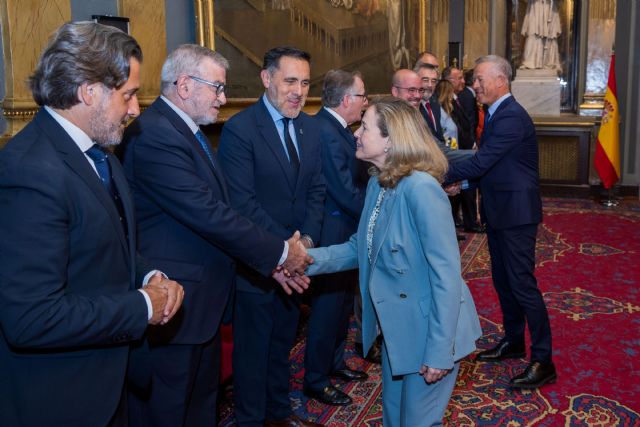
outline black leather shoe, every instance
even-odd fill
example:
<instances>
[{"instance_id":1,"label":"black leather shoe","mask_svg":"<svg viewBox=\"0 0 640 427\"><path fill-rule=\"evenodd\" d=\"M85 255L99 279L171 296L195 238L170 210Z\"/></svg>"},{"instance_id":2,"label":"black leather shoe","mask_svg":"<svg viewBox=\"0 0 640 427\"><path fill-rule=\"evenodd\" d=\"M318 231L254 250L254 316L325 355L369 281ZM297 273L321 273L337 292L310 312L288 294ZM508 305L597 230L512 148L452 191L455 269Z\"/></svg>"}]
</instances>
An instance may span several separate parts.
<instances>
[{"instance_id":1,"label":"black leather shoe","mask_svg":"<svg viewBox=\"0 0 640 427\"><path fill-rule=\"evenodd\" d=\"M372 363L377 364L381 364L381 354L382 356L381 342L378 340L376 340L369 350L367 357L364 359Z\"/></svg>"},{"instance_id":2,"label":"black leather shoe","mask_svg":"<svg viewBox=\"0 0 640 427\"><path fill-rule=\"evenodd\" d=\"M329 385L320 390L306 389L304 390L304 394L319 401L328 405L339 406L343 406L348 405L352 403L352 399L345 393L338 389L332 385Z\"/></svg>"},{"instance_id":3,"label":"black leather shoe","mask_svg":"<svg viewBox=\"0 0 640 427\"><path fill-rule=\"evenodd\" d=\"M375 341L368 353L366 357L363 357L363 352L362 343L355 343L355 350L358 356L366 360L371 363L377 364L381 364L381 349L379 341Z\"/></svg>"},{"instance_id":4,"label":"black leather shoe","mask_svg":"<svg viewBox=\"0 0 640 427\"><path fill-rule=\"evenodd\" d=\"M505 359L514 359L526 357L526 353L524 345L517 346L505 341L501 341L499 344L491 349L480 352L475 359L478 361L484 361L486 362L497 361Z\"/></svg>"},{"instance_id":5,"label":"black leather shoe","mask_svg":"<svg viewBox=\"0 0 640 427\"><path fill-rule=\"evenodd\" d=\"M349 369L348 367L344 369L336 370L331 373L330 376L339 378L346 381L361 381L365 380L369 377L365 372L356 370Z\"/></svg>"},{"instance_id":6,"label":"black leather shoe","mask_svg":"<svg viewBox=\"0 0 640 427\"><path fill-rule=\"evenodd\" d=\"M553 363L544 363L533 361L527 367L524 372L512 378L510 382L510 387L515 388L532 389L542 387L544 384L556 382L557 376L555 367Z\"/></svg>"}]
</instances>

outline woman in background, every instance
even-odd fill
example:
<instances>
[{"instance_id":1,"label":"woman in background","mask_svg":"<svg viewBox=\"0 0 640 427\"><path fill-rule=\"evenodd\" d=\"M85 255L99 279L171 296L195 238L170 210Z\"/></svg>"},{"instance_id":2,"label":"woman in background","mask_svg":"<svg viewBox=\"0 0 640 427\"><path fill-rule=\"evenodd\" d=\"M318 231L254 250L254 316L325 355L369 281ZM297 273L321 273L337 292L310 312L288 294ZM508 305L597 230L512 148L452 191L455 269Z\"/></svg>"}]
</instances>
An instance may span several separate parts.
<instances>
[{"instance_id":1,"label":"woman in background","mask_svg":"<svg viewBox=\"0 0 640 427\"><path fill-rule=\"evenodd\" d=\"M447 161L432 138L419 111L401 99L387 97L374 101L365 113L356 134L357 142L356 158L373 163L373 176L369 182L365 204L357 233L343 244L308 250L315 261L307 270L308 276L358 268L363 307L362 322L363 347L365 354L381 332L383 336L382 374L384 426L414 427L440 424L451 395L459 368L459 360L475 350L475 341L482 334L472 297L462 277L459 251L447 197L440 184L447 168Z\"/></svg>"}]
</instances>

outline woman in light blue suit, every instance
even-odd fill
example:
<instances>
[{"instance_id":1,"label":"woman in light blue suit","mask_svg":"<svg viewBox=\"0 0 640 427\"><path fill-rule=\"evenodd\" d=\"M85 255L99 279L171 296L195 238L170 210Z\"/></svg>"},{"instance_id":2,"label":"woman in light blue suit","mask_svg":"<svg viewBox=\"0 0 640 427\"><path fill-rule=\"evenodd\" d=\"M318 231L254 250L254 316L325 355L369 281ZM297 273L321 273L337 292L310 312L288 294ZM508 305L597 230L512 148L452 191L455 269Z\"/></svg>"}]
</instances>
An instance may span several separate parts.
<instances>
[{"instance_id":1,"label":"woman in light blue suit","mask_svg":"<svg viewBox=\"0 0 640 427\"><path fill-rule=\"evenodd\" d=\"M308 276L358 268L363 305L362 326L364 355L381 332L383 336L383 425L410 427L440 425L454 386L459 367L459 360L475 350L475 341L482 334L472 297L461 275L460 257L448 199L440 184L447 167L447 161L432 138L419 111L401 99L386 97L374 102L367 110L357 133L357 158L373 163L374 176L369 181L364 209L357 232L344 244L308 250L315 261L307 270Z\"/></svg>"}]
</instances>

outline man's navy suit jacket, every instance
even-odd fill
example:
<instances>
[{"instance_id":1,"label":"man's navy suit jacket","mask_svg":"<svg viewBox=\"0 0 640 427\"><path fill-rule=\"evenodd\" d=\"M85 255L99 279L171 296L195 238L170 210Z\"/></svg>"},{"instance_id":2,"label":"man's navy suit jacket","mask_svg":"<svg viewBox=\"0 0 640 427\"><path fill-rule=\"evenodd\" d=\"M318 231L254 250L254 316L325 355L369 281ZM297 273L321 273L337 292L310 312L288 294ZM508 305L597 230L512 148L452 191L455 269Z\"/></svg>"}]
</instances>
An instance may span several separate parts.
<instances>
[{"instance_id":1,"label":"man's navy suit jacket","mask_svg":"<svg viewBox=\"0 0 640 427\"><path fill-rule=\"evenodd\" d=\"M435 122L435 128L434 123L431 119L425 106L420 102L419 109L429 128L432 134L439 143L444 143L445 140L443 130L441 124L441 107L439 103L436 95L432 95L428 100Z\"/></svg>"},{"instance_id":2,"label":"man's navy suit jacket","mask_svg":"<svg viewBox=\"0 0 640 427\"><path fill-rule=\"evenodd\" d=\"M324 108L319 111L314 117L318 126L322 143L322 170L326 183L326 197L322 230L319 245L324 246L345 242L352 234L356 232L363 206L368 179L367 164L355 158L356 145L354 136L351 131L343 127L341 123Z\"/></svg>"},{"instance_id":3,"label":"man's navy suit jacket","mask_svg":"<svg viewBox=\"0 0 640 427\"><path fill-rule=\"evenodd\" d=\"M0 298L0 424L10 426L62 425L67 426L108 425L121 399L130 352L130 341L141 338L147 326L148 311L143 295L136 290L147 270L136 260L133 206L122 169L115 156L109 156L113 180L119 192L128 226L127 241L115 204L85 156L71 138L47 111L41 109L29 124L12 139L0 153Z\"/></svg>"},{"instance_id":4,"label":"man's navy suit jacket","mask_svg":"<svg viewBox=\"0 0 640 427\"><path fill-rule=\"evenodd\" d=\"M215 159L214 167L190 128L166 102L159 98L127 128L125 139L124 167L132 190L138 222L139 251L159 269L184 286L185 296L182 309L168 325L150 328L149 338L152 343L175 344L201 344L212 338L219 326L235 281L235 258L239 259L263 275L269 275L276 266L284 248L283 239L265 231L230 208L230 198L221 168Z\"/></svg>"},{"instance_id":5,"label":"man's navy suit jacket","mask_svg":"<svg viewBox=\"0 0 640 427\"><path fill-rule=\"evenodd\" d=\"M320 237L322 221L325 187L321 172L321 145L317 127L313 119L302 112L293 121L299 150L300 168L297 177L290 164L275 125L262 98L253 105L235 115L224 125L220 141L219 158L227 178L231 204L237 211L265 229L283 239L287 239L297 230L308 235L317 243ZM250 282L238 277L238 290L262 293L274 290L273 280L267 280L243 269L243 274Z\"/></svg>"},{"instance_id":6,"label":"man's navy suit jacket","mask_svg":"<svg viewBox=\"0 0 640 427\"><path fill-rule=\"evenodd\" d=\"M521 225L541 223L542 209L539 189L538 148L534 124L526 111L511 95L501 103L484 128L479 150L471 159L451 164L446 179L447 183L454 182L464 179L480 178L479 187L482 194L482 210L488 224L495 229L504 229Z\"/></svg>"}]
</instances>

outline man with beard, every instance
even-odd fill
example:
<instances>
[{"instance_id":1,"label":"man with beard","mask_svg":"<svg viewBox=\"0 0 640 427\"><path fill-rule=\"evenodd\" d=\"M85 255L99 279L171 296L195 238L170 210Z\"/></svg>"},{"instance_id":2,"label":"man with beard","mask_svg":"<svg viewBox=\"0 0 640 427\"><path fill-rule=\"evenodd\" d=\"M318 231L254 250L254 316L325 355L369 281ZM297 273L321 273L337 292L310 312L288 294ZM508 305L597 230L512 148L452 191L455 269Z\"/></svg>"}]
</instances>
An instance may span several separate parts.
<instances>
[{"instance_id":1,"label":"man with beard","mask_svg":"<svg viewBox=\"0 0 640 427\"><path fill-rule=\"evenodd\" d=\"M420 76L422 87L424 91L419 109L434 137L442 142L445 140L442 123L443 111L434 92L439 81L439 73L437 67L427 63L422 63L413 70Z\"/></svg>"},{"instance_id":2,"label":"man with beard","mask_svg":"<svg viewBox=\"0 0 640 427\"><path fill-rule=\"evenodd\" d=\"M41 108L32 121L9 142L0 155L0 319L0 418L5 425L35 426L126 425L125 374L129 363L130 379L139 387L145 387L149 380L144 364L135 364L144 347L131 351L131 342L141 339L147 326L167 323L181 306L183 292L181 286L148 269L136 256L136 240L132 201L120 163L104 149L119 143L126 123L130 117L139 115L137 96L142 51L133 38L115 28L85 22L64 24L53 36L43 53L29 82L35 101Z\"/></svg>"},{"instance_id":3,"label":"man with beard","mask_svg":"<svg viewBox=\"0 0 640 427\"><path fill-rule=\"evenodd\" d=\"M299 236L288 240L266 231L235 212L231 207L227 186L215 153L199 127L215 122L221 106L226 103L225 87L228 62L222 55L199 45L187 44L179 47L168 56L162 68L161 95L126 131L124 165L132 191L137 213L140 252L172 277L180 277L186 291L184 307L178 319L167 328L153 328L148 331L153 379L151 393L147 396L133 395L132 420L135 426L193 426L216 425L216 406L221 345L219 329L235 278L235 257L266 277L280 264L291 270L304 271L306 256L298 244ZM287 284L283 283L285 292L292 292Z\"/></svg>"},{"instance_id":4,"label":"man with beard","mask_svg":"<svg viewBox=\"0 0 640 427\"><path fill-rule=\"evenodd\" d=\"M321 142L315 121L301 111L307 98L310 82L310 57L308 53L292 47L276 47L265 54L260 76L266 93L253 105L231 118L224 126L220 142L219 157L229 184L231 205L240 213L281 238L287 238L295 229L302 232L304 245L310 247L319 240L323 213L324 185L321 173ZM233 324L234 342L234 397L237 426L308 426L317 424L301 420L292 413L289 397L289 354L294 342L299 314L299 299L288 295L273 286L273 280L258 276L246 268L241 268L238 277Z\"/></svg>"}]
</instances>

